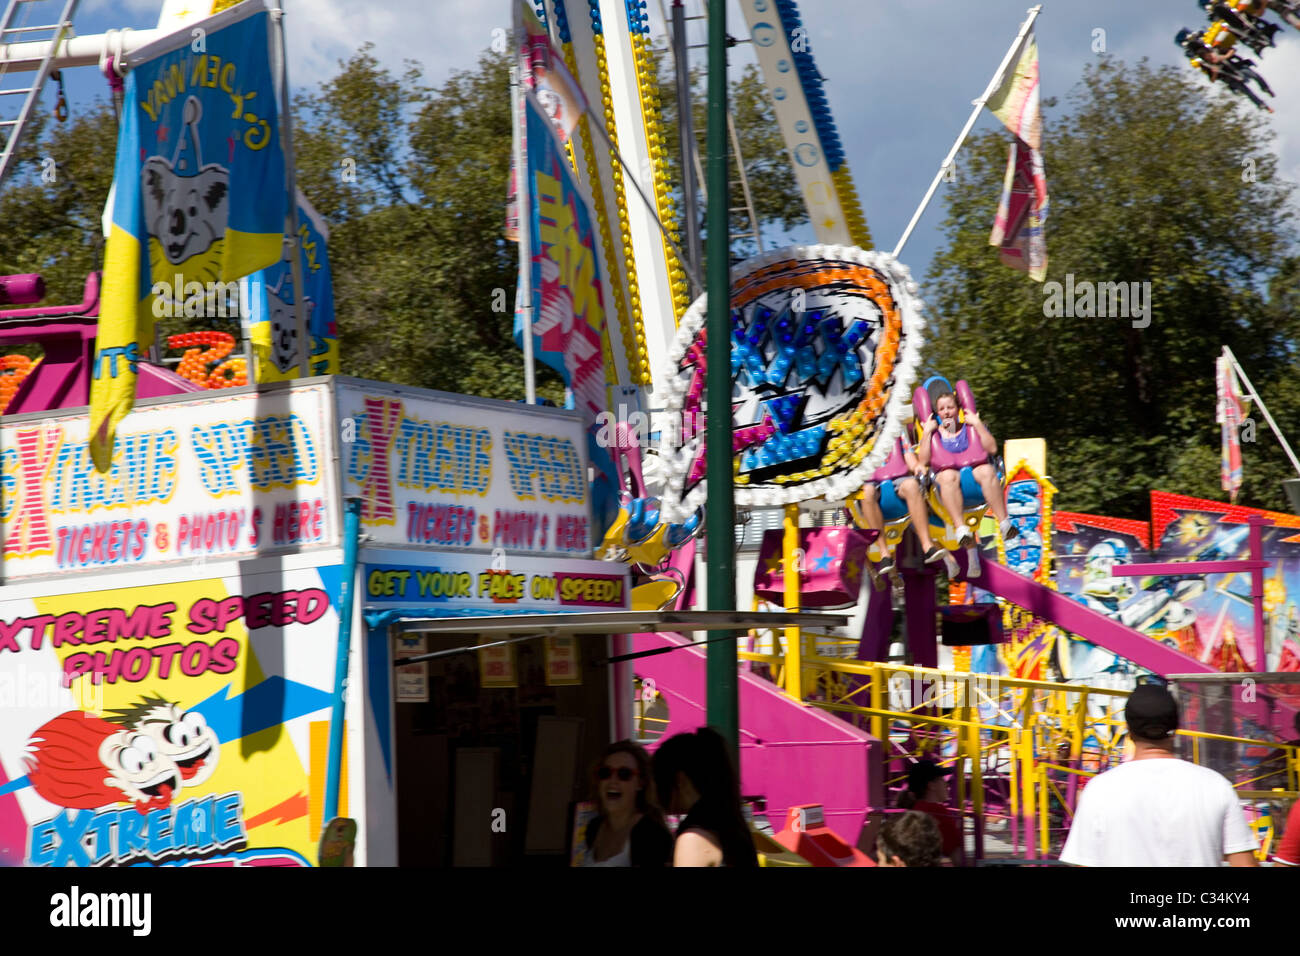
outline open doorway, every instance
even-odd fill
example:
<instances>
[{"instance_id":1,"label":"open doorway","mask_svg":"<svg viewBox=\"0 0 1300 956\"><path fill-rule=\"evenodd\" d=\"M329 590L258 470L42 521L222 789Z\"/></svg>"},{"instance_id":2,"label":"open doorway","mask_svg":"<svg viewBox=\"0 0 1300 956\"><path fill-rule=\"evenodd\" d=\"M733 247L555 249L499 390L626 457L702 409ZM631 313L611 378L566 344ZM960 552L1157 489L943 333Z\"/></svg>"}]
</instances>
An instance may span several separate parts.
<instances>
[{"instance_id":1,"label":"open doorway","mask_svg":"<svg viewBox=\"0 0 1300 956\"><path fill-rule=\"evenodd\" d=\"M574 805L587 797L589 771L600 752L611 741L609 669L590 662L609 656L609 637L586 635L572 639L580 643L576 683L557 683L543 638L513 644L508 655L489 656L483 651L456 653L426 661L427 679L409 686L395 680L394 727L398 866L568 866ZM478 636L420 634L420 653L475 647ZM394 657L413 651L398 633L400 626L393 631L390 652Z\"/></svg>"}]
</instances>

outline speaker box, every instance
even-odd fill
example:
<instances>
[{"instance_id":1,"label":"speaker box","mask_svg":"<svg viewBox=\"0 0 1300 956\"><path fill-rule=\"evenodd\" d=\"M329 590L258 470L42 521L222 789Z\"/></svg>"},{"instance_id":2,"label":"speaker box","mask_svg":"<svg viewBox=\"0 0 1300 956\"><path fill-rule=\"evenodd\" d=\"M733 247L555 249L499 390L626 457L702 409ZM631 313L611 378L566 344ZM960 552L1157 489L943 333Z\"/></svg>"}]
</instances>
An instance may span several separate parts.
<instances>
[{"instance_id":1,"label":"speaker box","mask_svg":"<svg viewBox=\"0 0 1300 956\"><path fill-rule=\"evenodd\" d=\"M940 608L941 618L941 643L946 646L964 646L999 644L1007 641L1002 626L1002 608L996 603L947 606Z\"/></svg>"}]
</instances>

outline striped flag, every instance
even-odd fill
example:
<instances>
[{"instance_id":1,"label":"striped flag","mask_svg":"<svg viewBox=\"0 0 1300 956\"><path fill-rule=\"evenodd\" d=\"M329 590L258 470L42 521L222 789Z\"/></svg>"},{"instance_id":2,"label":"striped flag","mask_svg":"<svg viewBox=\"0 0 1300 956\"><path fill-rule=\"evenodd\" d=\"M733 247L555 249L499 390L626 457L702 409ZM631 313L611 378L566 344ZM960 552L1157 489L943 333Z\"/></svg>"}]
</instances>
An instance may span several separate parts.
<instances>
[{"instance_id":1,"label":"striped flag","mask_svg":"<svg viewBox=\"0 0 1300 956\"><path fill-rule=\"evenodd\" d=\"M1217 408L1216 419L1221 427L1221 488L1230 493L1230 500L1234 503L1242 483L1243 472L1240 443L1240 427L1246 411L1246 402L1242 397L1232 364L1226 355L1220 355L1216 362Z\"/></svg>"},{"instance_id":2,"label":"striped flag","mask_svg":"<svg viewBox=\"0 0 1300 956\"><path fill-rule=\"evenodd\" d=\"M1034 281L1044 281L1048 262L1044 229L1048 214L1048 195L1041 149L1042 126L1040 109L1038 52L1035 37L1029 33L1012 59L1016 67L1007 73L997 91L986 101L986 105L1004 124L1015 138L1010 148L1003 188L989 244L999 247L1001 260L1011 267L1027 272Z\"/></svg>"}]
</instances>

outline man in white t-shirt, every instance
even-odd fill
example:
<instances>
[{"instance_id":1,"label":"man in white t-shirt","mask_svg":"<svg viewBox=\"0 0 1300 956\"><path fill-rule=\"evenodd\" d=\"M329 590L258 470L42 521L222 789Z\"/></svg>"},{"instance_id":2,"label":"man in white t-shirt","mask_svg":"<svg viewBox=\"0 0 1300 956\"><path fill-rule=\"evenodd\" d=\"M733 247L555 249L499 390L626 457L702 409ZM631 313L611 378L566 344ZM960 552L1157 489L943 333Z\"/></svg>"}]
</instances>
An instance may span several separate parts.
<instances>
[{"instance_id":1,"label":"man in white t-shirt","mask_svg":"<svg viewBox=\"0 0 1300 956\"><path fill-rule=\"evenodd\" d=\"M1146 683L1137 687L1127 702L1125 716L1135 753L1132 759L1091 779L1083 789L1060 860L1080 866L1218 866L1225 858L1231 866L1254 866L1257 843L1249 829L1236 794L1228 780L1215 771L1178 759L1173 752L1173 736L1179 725L1178 704L1164 687Z\"/></svg>"}]
</instances>

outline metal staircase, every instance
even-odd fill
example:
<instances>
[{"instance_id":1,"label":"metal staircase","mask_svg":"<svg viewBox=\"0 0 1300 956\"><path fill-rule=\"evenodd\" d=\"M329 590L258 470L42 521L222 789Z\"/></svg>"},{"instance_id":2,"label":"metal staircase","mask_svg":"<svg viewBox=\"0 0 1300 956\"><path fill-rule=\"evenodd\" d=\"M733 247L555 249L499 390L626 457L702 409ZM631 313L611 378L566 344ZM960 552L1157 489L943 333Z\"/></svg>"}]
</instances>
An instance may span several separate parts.
<instances>
[{"instance_id":1,"label":"metal staircase","mask_svg":"<svg viewBox=\"0 0 1300 956\"><path fill-rule=\"evenodd\" d=\"M72 17L80 0L9 0L0 23L0 49L6 49L13 43L46 43L45 54L38 60L14 60L0 59L0 142L4 145L0 156L0 185L13 164L17 147L24 129L31 117L47 80L51 76L56 55L63 40L72 34ZM37 22L47 20L61 8L53 23ZM18 102L21 97L21 106L14 110L10 104Z\"/></svg>"}]
</instances>

